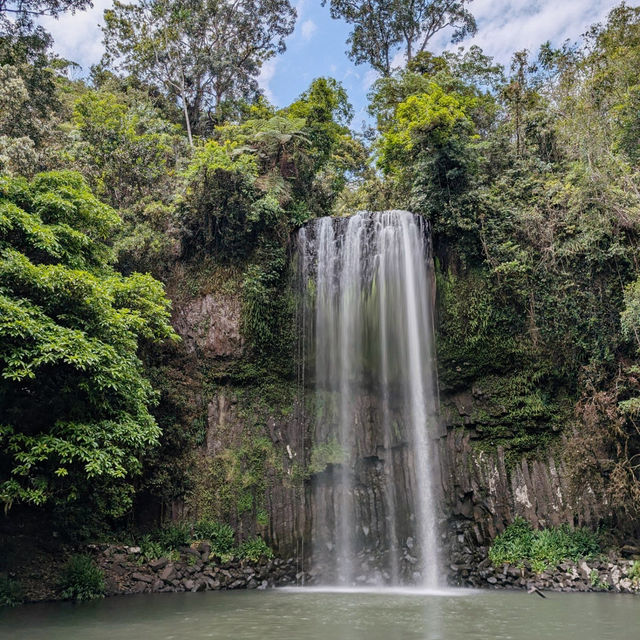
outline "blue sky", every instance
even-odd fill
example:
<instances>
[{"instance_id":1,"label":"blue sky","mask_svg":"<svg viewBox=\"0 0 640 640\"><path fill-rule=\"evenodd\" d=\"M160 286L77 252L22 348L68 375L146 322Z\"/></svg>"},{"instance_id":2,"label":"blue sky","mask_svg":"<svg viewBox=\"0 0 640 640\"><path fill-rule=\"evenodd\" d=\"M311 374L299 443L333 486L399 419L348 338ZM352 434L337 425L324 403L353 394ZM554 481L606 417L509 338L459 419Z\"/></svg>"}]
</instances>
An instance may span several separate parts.
<instances>
[{"instance_id":1,"label":"blue sky","mask_svg":"<svg viewBox=\"0 0 640 640\"><path fill-rule=\"evenodd\" d=\"M328 7L322 7L319 0L295 0L298 18L295 30L287 41L287 52L267 62L261 74L260 83L270 100L280 107L293 101L317 76L332 76L343 83L355 108L354 128L359 128L366 115L366 95L376 76L368 66L354 66L345 54L349 25L330 19ZM576 39L593 23L603 20L611 9L619 4L619 0L473 0L470 7L480 27L477 36L463 44L477 44L503 64L508 64L511 53L525 47L535 51L546 39L557 45L567 39ZM80 64L86 70L101 58L102 50L100 25L104 9L111 5L112 0L95 0L93 9L73 15L66 15L58 20L46 19L42 23L54 36L56 50L59 54ZM447 34L442 33L432 43L432 50L439 51L449 46ZM637 7L637 2L626 2Z\"/></svg>"}]
</instances>

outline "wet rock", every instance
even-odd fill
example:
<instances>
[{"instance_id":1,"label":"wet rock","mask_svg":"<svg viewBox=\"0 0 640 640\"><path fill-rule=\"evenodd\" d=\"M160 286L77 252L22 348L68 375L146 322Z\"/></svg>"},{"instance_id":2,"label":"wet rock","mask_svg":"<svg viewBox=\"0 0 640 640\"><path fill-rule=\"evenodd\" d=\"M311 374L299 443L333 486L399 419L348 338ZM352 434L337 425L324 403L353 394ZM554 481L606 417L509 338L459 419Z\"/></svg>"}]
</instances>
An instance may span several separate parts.
<instances>
[{"instance_id":1,"label":"wet rock","mask_svg":"<svg viewBox=\"0 0 640 640\"><path fill-rule=\"evenodd\" d=\"M201 592L206 590L207 586L207 584L205 580L198 580L192 588L191 591L194 592Z\"/></svg>"},{"instance_id":2,"label":"wet rock","mask_svg":"<svg viewBox=\"0 0 640 640\"><path fill-rule=\"evenodd\" d=\"M205 580L208 589L212 590L216 590L220 588L220 582L210 577L206 577Z\"/></svg>"},{"instance_id":3,"label":"wet rock","mask_svg":"<svg viewBox=\"0 0 640 640\"><path fill-rule=\"evenodd\" d=\"M586 562L586 561L583 560L578 563L578 566L582 574L582 578L589 579L591 575L592 570Z\"/></svg>"},{"instance_id":4,"label":"wet rock","mask_svg":"<svg viewBox=\"0 0 640 640\"><path fill-rule=\"evenodd\" d=\"M167 566L168 562L168 558L158 558L148 562L148 566L155 571L158 571L162 569Z\"/></svg>"},{"instance_id":5,"label":"wet rock","mask_svg":"<svg viewBox=\"0 0 640 640\"><path fill-rule=\"evenodd\" d=\"M610 575L611 583L614 587L618 587L620 582L621 574L621 572L619 568L615 567L616 568L613 568Z\"/></svg>"},{"instance_id":6,"label":"wet rock","mask_svg":"<svg viewBox=\"0 0 640 640\"><path fill-rule=\"evenodd\" d=\"M176 572L175 568L173 564L168 564L162 571L159 576L163 581L168 582L173 581L176 577Z\"/></svg>"}]
</instances>

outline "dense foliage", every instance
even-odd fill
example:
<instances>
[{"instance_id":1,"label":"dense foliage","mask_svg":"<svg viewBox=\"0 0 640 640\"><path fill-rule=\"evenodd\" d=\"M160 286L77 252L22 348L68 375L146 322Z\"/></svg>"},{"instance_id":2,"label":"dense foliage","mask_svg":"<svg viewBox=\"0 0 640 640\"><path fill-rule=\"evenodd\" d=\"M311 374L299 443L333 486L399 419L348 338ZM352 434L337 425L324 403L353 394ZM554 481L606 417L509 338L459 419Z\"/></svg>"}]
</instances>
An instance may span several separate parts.
<instances>
[{"instance_id":1,"label":"dense foliage","mask_svg":"<svg viewBox=\"0 0 640 640\"><path fill-rule=\"evenodd\" d=\"M60 583L61 595L63 599L78 601L97 599L103 597L106 587L103 572L94 562L90 556L84 555L74 555L69 558L63 569Z\"/></svg>"},{"instance_id":2,"label":"dense foliage","mask_svg":"<svg viewBox=\"0 0 640 640\"><path fill-rule=\"evenodd\" d=\"M431 222L436 270L439 377L443 398L469 392L474 406L461 428L473 429L475 447L506 450L507 464L567 443L562 452L579 492L586 484L611 508L611 521L622 530L640 517L640 267L638 260L640 213L640 10L622 4L578 43L515 53L509 70L497 64L477 47L434 55L426 50L434 34L450 24L457 40L477 29L468 2L329 2L332 14L351 24L351 56L381 73L370 94L370 148L349 127L354 114L343 86L332 78L317 78L291 105L276 109L261 94L255 81L264 63L283 50L296 16L289 0L117 2L105 15L106 56L86 80L71 80L73 65L52 55L50 37L32 22L29 11L57 13L85 2L30 2L0 4L0 495L7 509L18 504L64 514L66 529L93 534L116 516L118 525L157 525L169 519L223 524L194 533L229 548L229 525L248 556L266 552L256 534L269 527L265 497L271 483L296 483L337 457L332 449L309 451L310 461L292 461L273 426L274 416L287 420L296 409L295 313L290 284L291 233L309 218L356 209L409 208ZM212 301L240 318L240 348L212 356L201 343L177 344L170 325L168 295L174 303L174 322ZM214 401L226 398L244 427L215 439ZM149 533L149 552L177 544ZM560 531L547 533L567 554ZM400 52L408 64L394 69L393 57ZM14 8L25 13L18 21L6 18Z\"/></svg>"},{"instance_id":3,"label":"dense foliage","mask_svg":"<svg viewBox=\"0 0 640 640\"><path fill-rule=\"evenodd\" d=\"M494 541L489 552L489 557L494 565L511 564L517 566L522 566L527 562L535 572L541 572L551 566L555 566L564 561L571 560L575 562L593 557L600 553L600 544L598 540L598 536L588 529L570 529L566 526L548 528L535 531L528 522L521 518L516 518Z\"/></svg>"},{"instance_id":4,"label":"dense foliage","mask_svg":"<svg viewBox=\"0 0 640 640\"><path fill-rule=\"evenodd\" d=\"M0 606L15 606L23 602L23 591L19 582L3 573L0 577Z\"/></svg>"},{"instance_id":5,"label":"dense foliage","mask_svg":"<svg viewBox=\"0 0 640 640\"><path fill-rule=\"evenodd\" d=\"M549 446L560 432L572 439L566 451L579 492L587 480L627 524L640 513L640 435L638 431L637 320L638 255L640 223L640 168L636 151L640 142L636 101L640 52L640 10L623 5L612 11L606 24L594 26L580 43L555 49L545 44L536 58L526 51L515 53L509 72L496 65L478 49L441 55L419 54L405 68L377 81L371 94L371 110L381 134L375 144L378 165L384 173L384 186L375 190L368 182L361 190L357 205L372 208L401 205L427 217L432 224L438 283L438 351L441 387L450 392L473 388L476 400L471 421L481 447L505 446L509 461Z\"/></svg>"},{"instance_id":6,"label":"dense foliage","mask_svg":"<svg viewBox=\"0 0 640 640\"><path fill-rule=\"evenodd\" d=\"M201 519L194 523L184 521L166 526L149 532L138 539L143 557L148 560L164 557L178 557L180 552L193 545L197 545L203 542L208 543L210 556L225 560L235 557L253 561L273 557L273 551L262 538L258 537L248 539L236 545L236 534L231 526L216 521Z\"/></svg>"},{"instance_id":7,"label":"dense foliage","mask_svg":"<svg viewBox=\"0 0 640 640\"><path fill-rule=\"evenodd\" d=\"M105 241L118 225L118 215L92 195L83 178L75 173L53 172L37 175L31 183L19 178L3 178L0 182L0 356L2 367L0 398L3 409L0 427L0 495L6 509L16 501L40 505L49 500L66 501L93 495L99 485L105 488L104 510L118 514L126 510L129 500L131 474L139 470L138 456L156 441L160 432L148 409L155 396L143 373L137 349L141 340L161 340L174 335L168 321L168 304L161 284L147 275L137 274L124 278L111 267L112 251Z\"/></svg>"}]
</instances>

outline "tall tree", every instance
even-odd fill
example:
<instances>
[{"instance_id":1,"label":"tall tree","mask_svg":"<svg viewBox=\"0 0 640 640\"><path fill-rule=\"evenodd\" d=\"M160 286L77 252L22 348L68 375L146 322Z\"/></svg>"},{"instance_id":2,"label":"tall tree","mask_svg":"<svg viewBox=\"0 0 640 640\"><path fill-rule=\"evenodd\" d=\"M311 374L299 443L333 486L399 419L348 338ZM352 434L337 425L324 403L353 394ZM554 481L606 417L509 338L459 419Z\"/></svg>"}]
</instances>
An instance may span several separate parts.
<instances>
[{"instance_id":1,"label":"tall tree","mask_svg":"<svg viewBox=\"0 0 640 640\"><path fill-rule=\"evenodd\" d=\"M408 62L417 54L426 50L428 44L435 34L448 27L454 28L452 42L459 42L467 36L475 33L477 29L475 20L466 5L473 0L323 0L322 5L329 1L332 18L343 19L354 27L347 41L351 48L348 54L356 64L368 63L385 77L391 73L394 53L402 50Z\"/></svg>"},{"instance_id":2,"label":"tall tree","mask_svg":"<svg viewBox=\"0 0 640 640\"><path fill-rule=\"evenodd\" d=\"M203 117L219 122L226 106L259 94L257 77L264 62L286 49L284 39L293 31L297 14L288 0L143 0L138 4L124 4L116 0L113 9L105 11L105 62L130 73L145 81L159 86L179 101L184 113L185 123L190 142L194 130L202 129Z\"/></svg>"}]
</instances>

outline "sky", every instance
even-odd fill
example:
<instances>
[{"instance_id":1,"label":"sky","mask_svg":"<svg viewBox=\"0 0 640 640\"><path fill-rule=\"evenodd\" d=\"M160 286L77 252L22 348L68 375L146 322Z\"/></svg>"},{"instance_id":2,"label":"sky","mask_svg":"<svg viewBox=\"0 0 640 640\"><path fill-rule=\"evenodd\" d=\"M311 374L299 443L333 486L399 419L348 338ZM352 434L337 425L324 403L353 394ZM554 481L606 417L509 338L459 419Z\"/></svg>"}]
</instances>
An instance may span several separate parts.
<instances>
[{"instance_id":1,"label":"sky","mask_svg":"<svg viewBox=\"0 0 640 640\"><path fill-rule=\"evenodd\" d=\"M321 6L320 0L294 0L298 15L295 31L287 40L287 52L264 63L260 79L260 83L267 97L277 106L286 106L307 88L313 79L320 76L331 76L342 82L355 109L353 127L357 129L366 119L367 94L377 75L366 65L354 66L345 53L349 26L341 21L331 19L328 6ZM619 0L473 0L469 6L478 24L478 33L474 38L463 41L465 46L478 45L498 62L508 65L512 52L526 48L536 51L541 44L548 40L557 46L567 39L576 40L591 24L604 20L611 9L619 4ZM87 73L91 65L99 61L103 50L100 26L104 9L112 5L112 0L94 0L94 7L86 11L62 16L59 20L44 18L41 23L53 34L55 51L63 57L79 63ZM443 32L433 39L430 48L434 52L457 47L448 42L450 35ZM639 2L627 1L630 6L637 6Z\"/></svg>"}]
</instances>

